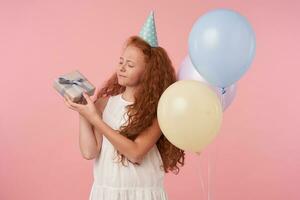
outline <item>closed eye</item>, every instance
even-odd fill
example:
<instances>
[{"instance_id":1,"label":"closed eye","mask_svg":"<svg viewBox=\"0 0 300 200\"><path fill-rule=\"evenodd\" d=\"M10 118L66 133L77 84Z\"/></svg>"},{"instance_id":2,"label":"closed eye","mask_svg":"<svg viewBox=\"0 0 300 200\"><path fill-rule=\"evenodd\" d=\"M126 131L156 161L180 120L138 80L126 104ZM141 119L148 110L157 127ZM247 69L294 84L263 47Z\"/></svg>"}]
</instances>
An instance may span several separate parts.
<instances>
[{"instance_id":1,"label":"closed eye","mask_svg":"<svg viewBox=\"0 0 300 200\"><path fill-rule=\"evenodd\" d=\"M133 67L135 66L131 65L128 64L128 66L132 68ZM119 62L120 65L124 64L122 63L124 62Z\"/></svg>"}]
</instances>

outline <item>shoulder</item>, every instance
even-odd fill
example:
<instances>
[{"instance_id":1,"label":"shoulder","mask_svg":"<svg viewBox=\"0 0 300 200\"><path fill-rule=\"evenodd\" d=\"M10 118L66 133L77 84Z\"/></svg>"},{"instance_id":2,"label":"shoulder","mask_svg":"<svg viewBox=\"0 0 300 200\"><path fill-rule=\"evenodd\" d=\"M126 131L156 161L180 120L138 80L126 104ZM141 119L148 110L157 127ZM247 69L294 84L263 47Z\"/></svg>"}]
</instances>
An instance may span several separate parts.
<instances>
[{"instance_id":1,"label":"shoulder","mask_svg":"<svg viewBox=\"0 0 300 200\"><path fill-rule=\"evenodd\" d=\"M110 97L111 96L106 96L108 97L99 97L95 102L95 106L97 107L98 111L99 109L102 113L104 109Z\"/></svg>"}]
</instances>

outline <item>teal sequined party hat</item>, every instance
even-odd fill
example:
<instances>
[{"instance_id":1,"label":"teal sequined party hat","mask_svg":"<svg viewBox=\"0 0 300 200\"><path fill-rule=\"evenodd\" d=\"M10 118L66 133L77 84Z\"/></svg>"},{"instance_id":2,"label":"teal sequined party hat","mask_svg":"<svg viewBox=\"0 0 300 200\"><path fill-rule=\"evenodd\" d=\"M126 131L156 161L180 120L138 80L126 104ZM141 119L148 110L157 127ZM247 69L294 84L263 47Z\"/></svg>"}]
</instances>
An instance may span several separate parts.
<instances>
[{"instance_id":1,"label":"teal sequined party hat","mask_svg":"<svg viewBox=\"0 0 300 200\"><path fill-rule=\"evenodd\" d=\"M154 17L154 11L152 10L149 15L142 28L139 34L139 36L143 38L151 47L157 47L158 45L156 30L155 22Z\"/></svg>"}]
</instances>

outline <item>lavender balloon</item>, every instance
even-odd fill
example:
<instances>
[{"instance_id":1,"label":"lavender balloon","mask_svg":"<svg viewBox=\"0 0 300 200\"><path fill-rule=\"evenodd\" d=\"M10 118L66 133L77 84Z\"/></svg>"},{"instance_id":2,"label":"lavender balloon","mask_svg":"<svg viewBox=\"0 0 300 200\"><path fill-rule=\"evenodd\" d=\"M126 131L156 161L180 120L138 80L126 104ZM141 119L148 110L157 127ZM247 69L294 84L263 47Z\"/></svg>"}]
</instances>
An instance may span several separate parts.
<instances>
[{"instance_id":1,"label":"lavender balloon","mask_svg":"<svg viewBox=\"0 0 300 200\"><path fill-rule=\"evenodd\" d=\"M177 79L180 80L196 80L204 83L210 87L218 96L220 100L222 105L223 110L224 112L227 108L233 101L236 95L237 85L238 84L233 84L227 87L222 88L218 87L212 85L202 77L200 73L196 70L190 59L189 55L187 55L184 59L180 66L179 70L177 74Z\"/></svg>"}]
</instances>

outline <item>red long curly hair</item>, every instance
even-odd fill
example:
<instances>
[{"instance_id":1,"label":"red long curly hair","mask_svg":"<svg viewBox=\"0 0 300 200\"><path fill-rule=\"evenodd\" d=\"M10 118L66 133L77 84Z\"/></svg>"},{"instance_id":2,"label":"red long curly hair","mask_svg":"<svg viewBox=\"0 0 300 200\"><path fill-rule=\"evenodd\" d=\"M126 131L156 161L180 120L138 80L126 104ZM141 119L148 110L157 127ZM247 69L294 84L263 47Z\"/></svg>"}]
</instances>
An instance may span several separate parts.
<instances>
[{"instance_id":1,"label":"red long curly hair","mask_svg":"<svg viewBox=\"0 0 300 200\"><path fill-rule=\"evenodd\" d=\"M120 126L120 133L133 141L136 138L138 134L151 125L157 116L157 108L160 97L167 87L177 81L175 71L171 61L166 51L161 47L152 47L140 37L135 35L128 38L125 43L124 48L130 45L134 45L144 54L145 70L140 83L140 86L134 95L135 102L132 104L127 106L128 124ZM178 148L169 142L166 137L162 134L156 144L160 153L163 163L163 169L167 174L170 170L175 174L179 174L179 163L182 167L184 164L185 154L184 150ZM117 74L115 72L105 83L105 85L101 88L97 94L97 98L117 95L124 92L126 88L125 86L121 86L118 82ZM117 153L119 160L124 165L125 156L117 150Z\"/></svg>"}]
</instances>

